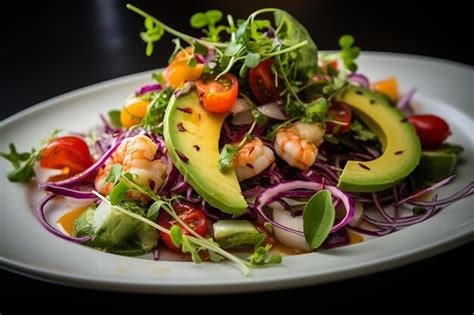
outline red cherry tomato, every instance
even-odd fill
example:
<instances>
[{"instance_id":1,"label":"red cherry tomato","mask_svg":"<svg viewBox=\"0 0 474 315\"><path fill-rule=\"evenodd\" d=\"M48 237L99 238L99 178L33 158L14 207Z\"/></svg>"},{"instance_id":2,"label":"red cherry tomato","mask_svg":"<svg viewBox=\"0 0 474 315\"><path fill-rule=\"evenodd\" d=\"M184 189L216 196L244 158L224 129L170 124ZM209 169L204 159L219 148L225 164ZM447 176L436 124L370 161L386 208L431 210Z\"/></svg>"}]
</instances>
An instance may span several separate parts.
<instances>
[{"instance_id":1,"label":"red cherry tomato","mask_svg":"<svg viewBox=\"0 0 474 315\"><path fill-rule=\"evenodd\" d=\"M448 124L441 118L437 116L433 115L414 115L409 118L409 121L414 125L417 134L423 147L428 148L436 148L442 145L442 144L450 134L450 129Z\"/></svg>"},{"instance_id":2,"label":"red cherry tomato","mask_svg":"<svg viewBox=\"0 0 474 315\"><path fill-rule=\"evenodd\" d=\"M351 107L344 103L340 102L333 102L329 108L326 114L327 119L337 121L342 124L338 124L330 122L326 122L326 133L331 134L337 132L343 133L349 130L352 117L352 111Z\"/></svg>"},{"instance_id":3,"label":"red cherry tomato","mask_svg":"<svg viewBox=\"0 0 474 315\"><path fill-rule=\"evenodd\" d=\"M213 113L223 113L229 110L237 99L238 91L238 79L233 75L228 73L216 80L207 78L196 81L196 88L205 109Z\"/></svg>"},{"instance_id":4,"label":"red cherry tomato","mask_svg":"<svg viewBox=\"0 0 474 315\"><path fill-rule=\"evenodd\" d=\"M249 73L249 84L252 92L256 99L262 104L273 102L280 98L279 89L275 85L275 76L271 69L273 61L272 59L267 59L262 62L256 67L251 69Z\"/></svg>"},{"instance_id":5,"label":"red cherry tomato","mask_svg":"<svg viewBox=\"0 0 474 315\"><path fill-rule=\"evenodd\" d=\"M83 171L93 164L93 159L90 154L88 146L81 138L73 136L66 136L64 137L59 137L48 144L42 155L40 162L41 167L53 169L63 169L67 168L65 174L50 178L50 180L58 180L70 177Z\"/></svg>"},{"instance_id":6,"label":"red cherry tomato","mask_svg":"<svg viewBox=\"0 0 474 315\"><path fill-rule=\"evenodd\" d=\"M173 207L181 220L182 220L198 234L202 236L206 235L208 224L207 219L203 211L199 209L192 206L183 204L178 205ZM158 220L158 224L165 228L170 229L174 225L178 225L185 235L190 235L190 232L183 227L172 217L166 211L162 211L159 215ZM170 235L166 233L159 231L160 237L164 242L168 248L177 251L181 250L175 246L171 239Z\"/></svg>"}]
</instances>

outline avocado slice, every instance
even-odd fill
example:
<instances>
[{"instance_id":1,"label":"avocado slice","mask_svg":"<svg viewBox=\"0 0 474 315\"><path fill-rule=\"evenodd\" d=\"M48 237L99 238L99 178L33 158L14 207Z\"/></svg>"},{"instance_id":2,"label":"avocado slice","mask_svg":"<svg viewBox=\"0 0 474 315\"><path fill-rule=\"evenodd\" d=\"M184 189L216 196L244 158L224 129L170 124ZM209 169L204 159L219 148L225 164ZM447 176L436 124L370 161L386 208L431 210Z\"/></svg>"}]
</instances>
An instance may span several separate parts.
<instances>
[{"instance_id":1,"label":"avocado slice","mask_svg":"<svg viewBox=\"0 0 474 315\"><path fill-rule=\"evenodd\" d=\"M367 162L355 161L348 161L339 179L338 187L349 192L374 192L387 189L395 185L409 175L419 163L421 154L421 145L414 128L400 111L388 103L385 98L370 91L359 87L350 86L337 96L336 100L348 104L358 116L378 137L382 145L382 155L376 159Z\"/></svg>"},{"instance_id":2,"label":"avocado slice","mask_svg":"<svg viewBox=\"0 0 474 315\"><path fill-rule=\"evenodd\" d=\"M214 238L217 243L223 248L240 248L248 246L255 245L257 241L260 234L253 224L246 220L220 220L213 223Z\"/></svg>"},{"instance_id":3,"label":"avocado slice","mask_svg":"<svg viewBox=\"0 0 474 315\"><path fill-rule=\"evenodd\" d=\"M454 174L456 166L458 162L458 155L463 151L463 147L445 144L442 147L436 150L422 150L420 162L414 172L416 178L429 183L435 183Z\"/></svg>"},{"instance_id":4,"label":"avocado slice","mask_svg":"<svg viewBox=\"0 0 474 315\"><path fill-rule=\"evenodd\" d=\"M178 97L173 94L164 117L164 139L174 164L192 187L212 206L230 214L239 215L245 212L247 204L241 192L240 186L234 170L229 170L225 172L221 172L218 165L219 153L219 141L220 131L227 114L217 114L211 113L204 109L200 103L198 95L194 90Z\"/></svg>"}]
</instances>

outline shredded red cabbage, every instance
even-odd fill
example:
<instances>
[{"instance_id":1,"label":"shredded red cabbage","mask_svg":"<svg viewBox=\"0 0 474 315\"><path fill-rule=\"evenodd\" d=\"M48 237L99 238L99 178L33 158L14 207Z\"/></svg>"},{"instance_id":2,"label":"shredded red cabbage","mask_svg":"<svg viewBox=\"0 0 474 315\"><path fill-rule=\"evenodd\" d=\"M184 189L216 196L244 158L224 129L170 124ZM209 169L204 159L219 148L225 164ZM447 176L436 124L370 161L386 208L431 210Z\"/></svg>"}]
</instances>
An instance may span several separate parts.
<instances>
[{"instance_id":1,"label":"shredded red cabbage","mask_svg":"<svg viewBox=\"0 0 474 315\"><path fill-rule=\"evenodd\" d=\"M146 85L142 87L137 91L135 92L135 96L140 96L147 93L152 92L156 92L161 90L162 88L163 87L159 84L149 84L151 85Z\"/></svg>"}]
</instances>

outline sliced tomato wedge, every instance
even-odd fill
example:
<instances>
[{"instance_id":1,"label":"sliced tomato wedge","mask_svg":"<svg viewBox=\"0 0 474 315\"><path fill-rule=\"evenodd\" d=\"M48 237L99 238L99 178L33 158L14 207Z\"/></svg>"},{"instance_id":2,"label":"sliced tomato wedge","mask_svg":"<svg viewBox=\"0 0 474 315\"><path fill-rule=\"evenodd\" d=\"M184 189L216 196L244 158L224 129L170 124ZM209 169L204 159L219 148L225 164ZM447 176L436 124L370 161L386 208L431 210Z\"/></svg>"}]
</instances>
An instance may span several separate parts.
<instances>
[{"instance_id":1,"label":"sliced tomato wedge","mask_svg":"<svg viewBox=\"0 0 474 315\"><path fill-rule=\"evenodd\" d=\"M326 132L329 134L337 133L338 132L342 133L346 132L350 129L350 125L352 117L352 111L351 107L344 103L340 102L333 102L329 108L326 114L327 119L331 120L336 122L329 122L331 121L326 122Z\"/></svg>"},{"instance_id":2,"label":"sliced tomato wedge","mask_svg":"<svg viewBox=\"0 0 474 315\"><path fill-rule=\"evenodd\" d=\"M275 85L275 76L271 69L273 63L273 59L267 59L262 62L256 67L251 69L249 73L249 78L248 78L251 91L260 104L265 104L276 101L280 98L280 91Z\"/></svg>"},{"instance_id":3,"label":"sliced tomato wedge","mask_svg":"<svg viewBox=\"0 0 474 315\"><path fill-rule=\"evenodd\" d=\"M196 81L196 88L204 108L210 112L215 113L223 113L229 111L232 106L236 101L238 93L238 80L234 75L227 73L218 79L206 78Z\"/></svg>"},{"instance_id":4,"label":"sliced tomato wedge","mask_svg":"<svg viewBox=\"0 0 474 315\"><path fill-rule=\"evenodd\" d=\"M208 224L206 216L202 210L187 204L181 204L173 206L178 216L183 222L194 230L198 234L202 236L206 234L208 228ZM163 210L158 217L158 224L168 229L170 229L173 225L177 225L181 229L185 235L190 235L191 233L177 222L170 214ZM180 249L174 245L169 234L160 231L159 233L161 238L167 247L175 251L180 251Z\"/></svg>"}]
</instances>

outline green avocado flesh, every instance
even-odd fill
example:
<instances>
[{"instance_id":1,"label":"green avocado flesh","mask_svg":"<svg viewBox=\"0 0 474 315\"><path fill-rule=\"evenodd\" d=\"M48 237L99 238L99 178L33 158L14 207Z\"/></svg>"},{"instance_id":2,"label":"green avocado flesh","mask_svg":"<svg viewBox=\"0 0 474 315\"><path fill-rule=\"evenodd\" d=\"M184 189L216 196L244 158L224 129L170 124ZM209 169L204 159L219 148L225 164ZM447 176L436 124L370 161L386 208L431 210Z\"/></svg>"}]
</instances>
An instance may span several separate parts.
<instances>
[{"instance_id":1,"label":"green avocado flesh","mask_svg":"<svg viewBox=\"0 0 474 315\"><path fill-rule=\"evenodd\" d=\"M221 172L218 165L219 153L219 141L220 131L227 114L217 114L211 113L204 109L200 103L197 93L193 91L179 97L172 96L164 118L164 139L174 164L185 177L187 181L204 200L212 206L226 213L237 215L244 213L247 207L247 203L242 195L240 186L234 170Z\"/></svg>"},{"instance_id":2,"label":"green avocado flesh","mask_svg":"<svg viewBox=\"0 0 474 315\"><path fill-rule=\"evenodd\" d=\"M387 189L395 185L409 175L419 163L421 154L421 145L414 128L400 111L386 102L384 98L365 89L350 86L335 99L349 105L358 116L378 137L382 145L382 153L380 157L369 162L353 161L348 161L339 179L338 187L345 191L352 192L374 192Z\"/></svg>"},{"instance_id":3,"label":"green avocado flesh","mask_svg":"<svg viewBox=\"0 0 474 315\"><path fill-rule=\"evenodd\" d=\"M458 155L463 151L461 150L456 152L451 149L449 144L444 146L437 150L428 150L422 151L420 162L416 169L415 168L414 174L417 178L429 183L433 183L437 182L454 174L458 160Z\"/></svg>"}]
</instances>

